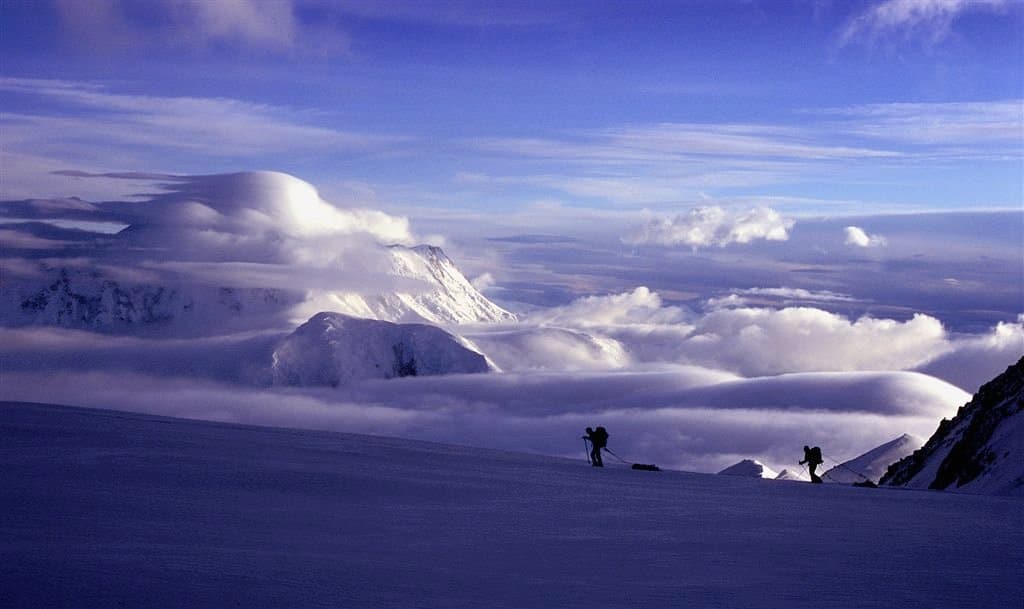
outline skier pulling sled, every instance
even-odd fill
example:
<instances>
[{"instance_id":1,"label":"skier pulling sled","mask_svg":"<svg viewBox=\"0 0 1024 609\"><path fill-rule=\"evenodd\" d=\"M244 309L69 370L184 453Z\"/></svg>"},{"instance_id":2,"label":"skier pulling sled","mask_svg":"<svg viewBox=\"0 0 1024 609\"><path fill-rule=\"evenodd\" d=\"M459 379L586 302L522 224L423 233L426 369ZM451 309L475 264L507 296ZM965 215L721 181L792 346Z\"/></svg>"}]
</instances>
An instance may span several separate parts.
<instances>
[{"instance_id":1,"label":"skier pulling sled","mask_svg":"<svg viewBox=\"0 0 1024 609\"><path fill-rule=\"evenodd\" d=\"M653 464L631 463L620 457L614 452L607 448L607 442L609 435L603 426L598 426L596 429L586 428L586 434L583 438L588 451L588 462L595 467L603 467L603 461L601 455L601 448L623 463L629 464L633 470L652 471L661 471L660 468Z\"/></svg>"}]
</instances>

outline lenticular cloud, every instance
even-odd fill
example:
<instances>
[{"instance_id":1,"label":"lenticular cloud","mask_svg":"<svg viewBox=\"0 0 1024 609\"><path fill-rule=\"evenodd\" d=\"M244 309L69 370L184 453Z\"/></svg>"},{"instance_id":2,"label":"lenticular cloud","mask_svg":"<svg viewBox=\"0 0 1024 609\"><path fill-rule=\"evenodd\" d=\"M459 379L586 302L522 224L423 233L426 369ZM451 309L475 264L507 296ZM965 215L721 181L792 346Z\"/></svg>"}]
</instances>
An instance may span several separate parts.
<instances>
[{"instance_id":1,"label":"lenticular cloud","mask_svg":"<svg viewBox=\"0 0 1024 609\"><path fill-rule=\"evenodd\" d=\"M329 240L363 237L381 243L413 244L414 240L406 219L393 217L375 210L341 209L324 201L313 186L295 177L275 172L250 172L234 174L183 177L166 184L167 191L143 203L131 204L126 219L130 225L128 234L141 244L151 246L155 244L174 245L179 253L188 246L188 258L218 260L228 255L235 260L258 262L308 262L329 255L336 247L325 250L321 247Z\"/></svg>"}]
</instances>

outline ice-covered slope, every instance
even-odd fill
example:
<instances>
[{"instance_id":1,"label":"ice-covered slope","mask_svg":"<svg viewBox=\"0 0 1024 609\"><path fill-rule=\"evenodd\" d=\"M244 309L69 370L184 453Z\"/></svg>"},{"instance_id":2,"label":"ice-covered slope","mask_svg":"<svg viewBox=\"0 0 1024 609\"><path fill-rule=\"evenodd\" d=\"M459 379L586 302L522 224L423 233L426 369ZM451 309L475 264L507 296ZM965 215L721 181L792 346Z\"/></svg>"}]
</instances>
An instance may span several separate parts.
<instances>
[{"instance_id":1,"label":"ice-covered slope","mask_svg":"<svg viewBox=\"0 0 1024 609\"><path fill-rule=\"evenodd\" d=\"M979 389L970 402L961 407L953 420L943 419L935 433L922 448L891 466L882 479L882 484L915 488L956 489L975 493L1000 494L1024 496L1024 357L1003 373Z\"/></svg>"},{"instance_id":2,"label":"ice-covered slope","mask_svg":"<svg viewBox=\"0 0 1024 609\"><path fill-rule=\"evenodd\" d=\"M777 478L779 474L769 468L757 460L745 459L718 472L719 475L725 475L751 477L773 479Z\"/></svg>"},{"instance_id":3,"label":"ice-covered slope","mask_svg":"<svg viewBox=\"0 0 1024 609\"><path fill-rule=\"evenodd\" d=\"M487 372L492 368L485 357L476 351L470 343L439 328L423 324L396 324L384 321L356 318L336 313L323 312L316 315L286 338L273 352L272 376L275 384L305 386L334 386L345 385L358 380Z\"/></svg>"},{"instance_id":4,"label":"ice-covered slope","mask_svg":"<svg viewBox=\"0 0 1024 609\"><path fill-rule=\"evenodd\" d=\"M860 482L866 478L876 484L889 466L912 453L924 444L924 439L910 434L904 434L898 438L877 447L867 452L828 470L823 476L825 482L851 483Z\"/></svg>"},{"instance_id":5,"label":"ice-covered slope","mask_svg":"<svg viewBox=\"0 0 1024 609\"><path fill-rule=\"evenodd\" d=\"M0 536L2 596L4 607L89 608L125 607L204 608L511 608L727 607L731 609L787 609L856 608L946 609L1018 607L1024 590L1018 573L1024 561L1024 533L1019 500L971 495L859 489L842 485L770 484L748 478L671 472L639 472L610 463L603 470L569 460L376 437L210 423L117 412L0 402L0 460L4 489Z\"/></svg>"}]
</instances>

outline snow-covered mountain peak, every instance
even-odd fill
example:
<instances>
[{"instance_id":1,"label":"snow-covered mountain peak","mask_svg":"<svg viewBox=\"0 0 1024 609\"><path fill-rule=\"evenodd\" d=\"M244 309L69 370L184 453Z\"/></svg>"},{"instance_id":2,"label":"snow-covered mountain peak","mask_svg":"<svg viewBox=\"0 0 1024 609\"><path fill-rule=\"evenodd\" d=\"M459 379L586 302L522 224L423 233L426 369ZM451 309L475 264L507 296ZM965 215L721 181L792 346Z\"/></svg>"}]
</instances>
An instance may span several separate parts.
<instances>
[{"instance_id":1,"label":"snow-covered mountain peak","mask_svg":"<svg viewBox=\"0 0 1024 609\"><path fill-rule=\"evenodd\" d=\"M810 480L809 476L804 472L797 470L784 469L774 478L777 480L783 480L796 481L809 482Z\"/></svg>"},{"instance_id":2,"label":"snow-covered mountain peak","mask_svg":"<svg viewBox=\"0 0 1024 609\"><path fill-rule=\"evenodd\" d=\"M274 384L308 386L337 386L368 379L386 379L399 377L488 372L493 368L484 355L480 354L471 343L434 326L422 324L397 324L384 321L359 318L331 312L321 312L314 316L285 339L273 353L272 375Z\"/></svg>"},{"instance_id":3,"label":"snow-covered mountain peak","mask_svg":"<svg viewBox=\"0 0 1024 609\"><path fill-rule=\"evenodd\" d=\"M719 475L728 475L774 479L780 475L759 461L750 459L745 459L737 463L718 472Z\"/></svg>"},{"instance_id":4,"label":"snow-covered mountain peak","mask_svg":"<svg viewBox=\"0 0 1024 609\"><path fill-rule=\"evenodd\" d=\"M399 322L422 322L442 324L487 323L516 322L515 315L492 302L476 289L440 247L428 245L411 246L393 245L387 248L390 260L386 274L420 281L426 289L416 292L396 292L374 295L337 291L328 292L315 301L319 308L357 316Z\"/></svg>"}]
</instances>

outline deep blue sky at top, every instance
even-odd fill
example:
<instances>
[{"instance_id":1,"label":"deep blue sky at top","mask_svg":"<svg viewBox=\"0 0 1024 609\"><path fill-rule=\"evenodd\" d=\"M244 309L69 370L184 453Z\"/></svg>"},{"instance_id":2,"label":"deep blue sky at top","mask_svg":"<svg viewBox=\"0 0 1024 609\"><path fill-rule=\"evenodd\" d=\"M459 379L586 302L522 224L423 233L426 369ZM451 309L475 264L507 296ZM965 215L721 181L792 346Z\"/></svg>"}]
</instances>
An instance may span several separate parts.
<instances>
[{"instance_id":1,"label":"deep blue sky at top","mask_svg":"<svg viewBox=\"0 0 1024 609\"><path fill-rule=\"evenodd\" d=\"M542 200L575 207L682 209L703 202L769 205L796 213L820 213L842 209L1020 208L1024 81L1024 4L1015 1L893 0L874 2L751 1L623 2L337 2L308 0L222 3L155 1L5 0L0 9L0 105L6 196L28 196L24 188L52 170L206 172L264 168L288 171L319 186L330 198L381 205L516 209ZM199 126L222 123L231 114L233 126L211 136ZM185 97L195 103L174 108Z\"/></svg>"}]
</instances>

